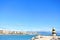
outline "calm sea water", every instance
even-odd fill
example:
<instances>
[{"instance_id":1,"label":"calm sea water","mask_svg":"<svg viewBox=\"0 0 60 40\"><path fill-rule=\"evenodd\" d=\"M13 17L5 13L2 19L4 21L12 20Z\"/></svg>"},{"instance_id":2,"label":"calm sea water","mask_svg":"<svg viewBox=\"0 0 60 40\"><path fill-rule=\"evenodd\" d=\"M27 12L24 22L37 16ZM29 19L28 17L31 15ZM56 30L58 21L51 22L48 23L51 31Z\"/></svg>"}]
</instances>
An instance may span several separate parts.
<instances>
[{"instance_id":1,"label":"calm sea water","mask_svg":"<svg viewBox=\"0 0 60 40\"><path fill-rule=\"evenodd\" d=\"M31 40L32 36L33 37L37 35L0 35L0 40ZM51 33L41 32L40 33L40 34L48 36L49 35L51 35ZM60 33L56 33L59 35L56 36L60 36Z\"/></svg>"},{"instance_id":2,"label":"calm sea water","mask_svg":"<svg viewBox=\"0 0 60 40\"><path fill-rule=\"evenodd\" d=\"M51 36L53 34L50 32L38 32L39 34L47 36ZM58 35L56 36L60 36L60 32L55 33Z\"/></svg>"},{"instance_id":3,"label":"calm sea water","mask_svg":"<svg viewBox=\"0 0 60 40\"><path fill-rule=\"evenodd\" d=\"M32 37L36 35L0 35L0 40L31 40Z\"/></svg>"}]
</instances>

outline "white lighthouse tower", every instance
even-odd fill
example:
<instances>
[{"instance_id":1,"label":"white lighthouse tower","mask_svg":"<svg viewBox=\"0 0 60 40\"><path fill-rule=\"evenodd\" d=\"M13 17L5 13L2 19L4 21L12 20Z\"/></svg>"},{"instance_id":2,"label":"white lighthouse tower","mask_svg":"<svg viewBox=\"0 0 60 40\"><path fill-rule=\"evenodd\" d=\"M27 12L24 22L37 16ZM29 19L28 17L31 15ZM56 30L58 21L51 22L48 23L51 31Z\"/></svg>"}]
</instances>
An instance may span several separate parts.
<instances>
[{"instance_id":1,"label":"white lighthouse tower","mask_svg":"<svg viewBox=\"0 0 60 40\"><path fill-rule=\"evenodd\" d=\"M54 27L52 30L52 39L50 40L58 40L56 35L56 31Z\"/></svg>"},{"instance_id":2,"label":"white lighthouse tower","mask_svg":"<svg viewBox=\"0 0 60 40\"><path fill-rule=\"evenodd\" d=\"M52 36L56 36L56 31L54 27L52 30Z\"/></svg>"}]
</instances>

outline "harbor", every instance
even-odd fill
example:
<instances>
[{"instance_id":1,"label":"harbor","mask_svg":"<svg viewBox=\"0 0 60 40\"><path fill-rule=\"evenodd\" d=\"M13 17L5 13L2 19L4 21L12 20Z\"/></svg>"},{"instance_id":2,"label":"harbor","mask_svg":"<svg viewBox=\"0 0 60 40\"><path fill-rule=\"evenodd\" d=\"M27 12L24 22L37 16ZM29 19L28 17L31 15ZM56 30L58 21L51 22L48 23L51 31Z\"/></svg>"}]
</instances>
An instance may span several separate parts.
<instances>
[{"instance_id":1,"label":"harbor","mask_svg":"<svg viewBox=\"0 0 60 40\"><path fill-rule=\"evenodd\" d=\"M50 36L46 36L38 35L34 37L32 37L32 40L60 40L60 36L57 36L55 28L53 28L52 31L52 35Z\"/></svg>"},{"instance_id":2,"label":"harbor","mask_svg":"<svg viewBox=\"0 0 60 40\"><path fill-rule=\"evenodd\" d=\"M60 40L60 0L0 0L0 40Z\"/></svg>"}]
</instances>

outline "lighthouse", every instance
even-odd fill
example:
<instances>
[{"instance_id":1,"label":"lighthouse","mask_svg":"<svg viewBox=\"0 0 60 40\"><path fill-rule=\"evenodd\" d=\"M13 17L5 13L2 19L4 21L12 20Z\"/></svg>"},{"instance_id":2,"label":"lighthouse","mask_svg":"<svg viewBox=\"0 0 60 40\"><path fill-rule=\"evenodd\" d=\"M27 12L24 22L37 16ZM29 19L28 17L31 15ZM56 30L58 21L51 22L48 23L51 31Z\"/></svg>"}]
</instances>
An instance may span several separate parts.
<instances>
[{"instance_id":1,"label":"lighthouse","mask_svg":"<svg viewBox=\"0 0 60 40\"><path fill-rule=\"evenodd\" d=\"M52 30L52 39L50 40L58 40L57 36L56 35L56 31L54 27Z\"/></svg>"},{"instance_id":2,"label":"lighthouse","mask_svg":"<svg viewBox=\"0 0 60 40\"><path fill-rule=\"evenodd\" d=\"M56 31L54 27L52 30L52 36L56 36Z\"/></svg>"}]
</instances>

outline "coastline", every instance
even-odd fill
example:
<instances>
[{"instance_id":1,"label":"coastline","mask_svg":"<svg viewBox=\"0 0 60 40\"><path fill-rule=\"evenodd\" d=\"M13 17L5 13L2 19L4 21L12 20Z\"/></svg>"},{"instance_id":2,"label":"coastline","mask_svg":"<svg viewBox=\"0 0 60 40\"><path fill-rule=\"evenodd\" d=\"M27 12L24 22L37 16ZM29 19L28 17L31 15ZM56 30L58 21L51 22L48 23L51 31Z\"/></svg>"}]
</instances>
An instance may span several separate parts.
<instances>
[{"instance_id":1,"label":"coastline","mask_svg":"<svg viewBox=\"0 0 60 40\"><path fill-rule=\"evenodd\" d=\"M32 37L32 39L30 40L52 40L53 38L53 36L45 36L37 35L39 36ZM55 39L60 40L60 36L55 36L54 40Z\"/></svg>"}]
</instances>

